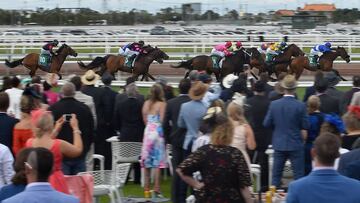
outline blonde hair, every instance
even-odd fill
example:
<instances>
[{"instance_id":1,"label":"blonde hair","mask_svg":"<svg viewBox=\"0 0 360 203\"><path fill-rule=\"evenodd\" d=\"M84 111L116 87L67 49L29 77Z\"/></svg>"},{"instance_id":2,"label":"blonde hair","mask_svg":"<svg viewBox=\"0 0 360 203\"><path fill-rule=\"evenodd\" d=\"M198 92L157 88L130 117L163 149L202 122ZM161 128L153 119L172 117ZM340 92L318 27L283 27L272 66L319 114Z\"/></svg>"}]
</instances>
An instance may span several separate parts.
<instances>
[{"instance_id":1,"label":"blonde hair","mask_svg":"<svg viewBox=\"0 0 360 203\"><path fill-rule=\"evenodd\" d=\"M320 100L318 96L313 95L309 97L307 103L307 107L308 113L312 113L318 110L319 110L321 104Z\"/></svg>"},{"instance_id":2,"label":"blonde hair","mask_svg":"<svg viewBox=\"0 0 360 203\"><path fill-rule=\"evenodd\" d=\"M229 146L231 143L233 139L233 126L229 119L222 113L218 114L214 114L215 118L214 119L214 127L211 133L211 143L214 145L222 145Z\"/></svg>"},{"instance_id":3,"label":"blonde hair","mask_svg":"<svg viewBox=\"0 0 360 203\"><path fill-rule=\"evenodd\" d=\"M232 102L228 105L227 110L227 114L231 120L239 122L239 124L249 124L244 116L244 111L243 106L241 106L233 102Z\"/></svg>"},{"instance_id":4,"label":"blonde hair","mask_svg":"<svg viewBox=\"0 0 360 203\"><path fill-rule=\"evenodd\" d=\"M35 135L37 138L41 138L44 134L52 131L54 127L54 119L51 113L49 112L44 112L35 123L33 130Z\"/></svg>"},{"instance_id":5,"label":"blonde hair","mask_svg":"<svg viewBox=\"0 0 360 203\"><path fill-rule=\"evenodd\" d=\"M348 111L342 118L348 131L353 131L360 130L360 119L355 113Z\"/></svg>"},{"instance_id":6,"label":"blonde hair","mask_svg":"<svg viewBox=\"0 0 360 203\"><path fill-rule=\"evenodd\" d=\"M157 102L163 102L165 101L163 88L162 87L160 84L154 84L150 89L149 99L150 103L150 109L152 105Z\"/></svg>"}]
</instances>

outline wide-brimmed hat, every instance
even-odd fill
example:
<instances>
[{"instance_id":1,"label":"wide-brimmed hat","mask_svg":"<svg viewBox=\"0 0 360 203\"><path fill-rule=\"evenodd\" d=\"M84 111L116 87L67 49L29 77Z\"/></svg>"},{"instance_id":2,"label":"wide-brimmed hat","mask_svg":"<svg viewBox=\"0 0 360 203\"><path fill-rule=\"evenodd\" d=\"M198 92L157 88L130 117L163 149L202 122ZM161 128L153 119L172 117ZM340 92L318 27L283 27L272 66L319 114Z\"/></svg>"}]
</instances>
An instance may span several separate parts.
<instances>
[{"instance_id":1,"label":"wide-brimmed hat","mask_svg":"<svg viewBox=\"0 0 360 203\"><path fill-rule=\"evenodd\" d=\"M81 78L81 82L85 85L92 85L96 84L96 83L100 78L101 77L92 70L88 70Z\"/></svg>"},{"instance_id":2,"label":"wide-brimmed hat","mask_svg":"<svg viewBox=\"0 0 360 203\"><path fill-rule=\"evenodd\" d=\"M288 75L284 77L284 78L280 83L281 87L283 87L285 89L290 89L288 90L295 89L297 86L297 82L295 78L296 77L292 75Z\"/></svg>"},{"instance_id":3,"label":"wide-brimmed hat","mask_svg":"<svg viewBox=\"0 0 360 203\"><path fill-rule=\"evenodd\" d=\"M331 87L335 86L340 82L341 78L335 74L335 73L331 71L332 72L326 72L324 75L324 77L328 82L329 87Z\"/></svg>"},{"instance_id":4,"label":"wide-brimmed hat","mask_svg":"<svg viewBox=\"0 0 360 203\"><path fill-rule=\"evenodd\" d=\"M208 89L208 85L203 83L204 82L199 81L197 82L195 82L192 86L189 91L189 97L193 100L201 100L204 96Z\"/></svg>"},{"instance_id":5,"label":"wide-brimmed hat","mask_svg":"<svg viewBox=\"0 0 360 203\"><path fill-rule=\"evenodd\" d=\"M238 76L237 76L233 74L230 74L226 76L225 77L222 82L222 83L225 88L230 88L233 84L233 83L237 78L238 80Z\"/></svg>"}]
</instances>

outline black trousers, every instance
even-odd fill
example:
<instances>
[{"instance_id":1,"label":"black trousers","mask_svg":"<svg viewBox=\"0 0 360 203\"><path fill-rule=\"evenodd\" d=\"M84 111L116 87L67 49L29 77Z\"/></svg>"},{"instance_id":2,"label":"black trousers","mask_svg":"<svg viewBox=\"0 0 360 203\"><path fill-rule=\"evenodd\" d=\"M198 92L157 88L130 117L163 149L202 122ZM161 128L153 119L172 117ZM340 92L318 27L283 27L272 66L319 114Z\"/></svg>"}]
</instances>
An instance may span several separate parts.
<instances>
[{"instance_id":1,"label":"black trousers","mask_svg":"<svg viewBox=\"0 0 360 203\"><path fill-rule=\"evenodd\" d=\"M177 147L173 146L172 153L172 161L174 172L172 182L171 198L173 203L184 203L186 202L187 192L187 184L183 181L182 180L175 171L177 167L185 158L184 154L184 150L180 147Z\"/></svg>"},{"instance_id":2,"label":"black trousers","mask_svg":"<svg viewBox=\"0 0 360 203\"><path fill-rule=\"evenodd\" d=\"M268 155L265 153L266 149L262 150L257 150L256 152L257 155L255 160L255 164L259 164L261 167L261 190L264 192L268 190L268 186L269 182L268 183L269 177L269 170Z\"/></svg>"}]
</instances>

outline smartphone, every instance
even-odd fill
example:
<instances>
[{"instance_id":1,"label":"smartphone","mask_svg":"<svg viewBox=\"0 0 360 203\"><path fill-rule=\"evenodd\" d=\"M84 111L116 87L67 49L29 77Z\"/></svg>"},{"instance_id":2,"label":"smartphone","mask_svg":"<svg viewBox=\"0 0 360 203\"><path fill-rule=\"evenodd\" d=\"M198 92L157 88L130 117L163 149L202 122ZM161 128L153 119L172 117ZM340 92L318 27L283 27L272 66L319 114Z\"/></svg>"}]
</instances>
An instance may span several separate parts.
<instances>
[{"instance_id":1,"label":"smartphone","mask_svg":"<svg viewBox=\"0 0 360 203\"><path fill-rule=\"evenodd\" d=\"M72 115L70 114L64 114L63 117L64 115L64 119L66 122L70 122L70 120L72 117Z\"/></svg>"}]
</instances>

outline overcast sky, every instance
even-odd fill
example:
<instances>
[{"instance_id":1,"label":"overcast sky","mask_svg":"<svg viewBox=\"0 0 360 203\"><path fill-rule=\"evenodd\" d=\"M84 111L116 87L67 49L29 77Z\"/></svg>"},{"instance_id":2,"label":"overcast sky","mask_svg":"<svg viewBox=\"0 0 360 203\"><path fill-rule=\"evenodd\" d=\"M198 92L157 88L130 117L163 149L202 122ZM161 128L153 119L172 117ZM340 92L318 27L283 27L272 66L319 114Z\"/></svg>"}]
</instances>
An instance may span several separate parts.
<instances>
[{"instance_id":1,"label":"overcast sky","mask_svg":"<svg viewBox=\"0 0 360 203\"><path fill-rule=\"evenodd\" d=\"M202 3L202 10L203 12L209 9L214 10L220 13L233 9L238 10L242 9L243 11L252 12L261 12L280 9L282 8L295 9L298 7L302 7L306 3L335 3L337 8L360 8L360 0L0 0L0 8L5 9L34 9L40 7L48 8L63 7L71 8L78 7L88 7L95 10L102 11L106 8L109 10L114 10L127 11L133 9L133 8L147 10L152 13L159 11L160 8L169 7L180 7L182 3L193 3L197 2Z\"/></svg>"}]
</instances>

